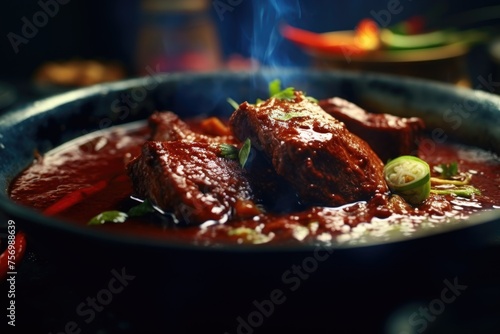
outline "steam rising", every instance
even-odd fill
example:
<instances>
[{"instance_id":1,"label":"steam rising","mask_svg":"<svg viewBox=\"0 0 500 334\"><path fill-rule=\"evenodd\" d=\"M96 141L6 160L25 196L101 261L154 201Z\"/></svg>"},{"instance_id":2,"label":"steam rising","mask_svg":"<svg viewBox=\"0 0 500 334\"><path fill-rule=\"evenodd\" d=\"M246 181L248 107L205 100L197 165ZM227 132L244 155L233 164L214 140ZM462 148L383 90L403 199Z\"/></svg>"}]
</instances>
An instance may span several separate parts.
<instances>
[{"instance_id":1,"label":"steam rising","mask_svg":"<svg viewBox=\"0 0 500 334\"><path fill-rule=\"evenodd\" d=\"M252 58L256 59L263 65L272 68L294 65L285 47L286 43L280 32L280 26L285 23L291 23L301 18L301 9L298 0L287 1L285 0L269 0L271 1L261 2L253 1L253 12L254 16L253 33L253 37L251 40L251 54Z\"/></svg>"}]
</instances>

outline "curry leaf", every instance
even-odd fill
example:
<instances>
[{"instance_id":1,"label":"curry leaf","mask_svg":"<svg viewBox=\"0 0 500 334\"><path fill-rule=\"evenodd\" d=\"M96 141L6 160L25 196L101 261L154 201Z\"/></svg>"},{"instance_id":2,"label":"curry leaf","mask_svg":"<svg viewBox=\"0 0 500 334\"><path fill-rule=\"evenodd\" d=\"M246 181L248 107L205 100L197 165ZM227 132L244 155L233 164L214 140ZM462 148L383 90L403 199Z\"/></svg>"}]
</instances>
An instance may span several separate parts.
<instances>
[{"instance_id":1,"label":"curry leaf","mask_svg":"<svg viewBox=\"0 0 500 334\"><path fill-rule=\"evenodd\" d=\"M129 209L128 213L128 216L132 217L136 217L143 216L149 213L155 212L155 211L151 203L147 199L140 203L140 204Z\"/></svg>"},{"instance_id":2,"label":"curry leaf","mask_svg":"<svg viewBox=\"0 0 500 334\"><path fill-rule=\"evenodd\" d=\"M251 149L251 140L248 138L247 138L244 143L242 147L239 151L238 155L239 161L241 166L244 167L248 159Z\"/></svg>"},{"instance_id":3,"label":"curry leaf","mask_svg":"<svg viewBox=\"0 0 500 334\"><path fill-rule=\"evenodd\" d=\"M244 167L248 159L251 149L251 141L248 137L244 142L242 146L239 150L234 146L229 144L219 144L220 153L221 157L233 160L238 160L241 166Z\"/></svg>"},{"instance_id":4,"label":"curry leaf","mask_svg":"<svg viewBox=\"0 0 500 334\"><path fill-rule=\"evenodd\" d=\"M142 203L129 209L127 213L115 210L103 212L92 218L86 225L99 225L110 222L113 223L122 223L126 221L130 217L136 217L143 216L147 214L155 211L152 205L148 200L144 200Z\"/></svg>"}]
</instances>

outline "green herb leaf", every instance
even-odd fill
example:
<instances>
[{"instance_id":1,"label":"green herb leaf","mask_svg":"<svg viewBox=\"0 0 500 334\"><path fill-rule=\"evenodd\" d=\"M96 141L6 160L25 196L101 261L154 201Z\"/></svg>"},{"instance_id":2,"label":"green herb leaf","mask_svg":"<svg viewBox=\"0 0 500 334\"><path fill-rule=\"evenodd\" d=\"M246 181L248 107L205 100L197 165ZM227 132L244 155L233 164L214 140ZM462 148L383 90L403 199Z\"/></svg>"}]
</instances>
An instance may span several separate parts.
<instances>
[{"instance_id":1,"label":"green herb leaf","mask_svg":"<svg viewBox=\"0 0 500 334\"><path fill-rule=\"evenodd\" d=\"M312 102L314 103L318 103L318 100L315 98L310 96L306 96L306 100L307 99Z\"/></svg>"},{"instance_id":2,"label":"green herb leaf","mask_svg":"<svg viewBox=\"0 0 500 334\"><path fill-rule=\"evenodd\" d=\"M276 93L271 96L273 98L284 100L291 100L295 98L294 91L295 93L295 89L292 87L288 87Z\"/></svg>"},{"instance_id":3,"label":"green herb leaf","mask_svg":"<svg viewBox=\"0 0 500 334\"><path fill-rule=\"evenodd\" d=\"M281 82L278 78L269 83L268 87L269 93L269 97L278 99L283 100L291 100L295 99L295 91L294 87L288 87L284 89L281 88ZM309 96L305 96L305 98L312 102L316 103L319 101L314 98ZM255 104L258 105L265 101L258 98Z\"/></svg>"},{"instance_id":4,"label":"green herb leaf","mask_svg":"<svg viewBox=\"0 0 500 334\"><path fill-rule=\"evenodd\" d=\"M269 83L269 97L274 98L287 100L295 98L294 91L296 90L292 87L288 87L282 90L281 87L281 82L279 79L275 79ZM256 104L259 104L258 100Z\"/></svg>"},{"instance_id":5,"label":"green herb leaf","mask_svg":"<svg viewBox=\"0 0 500 334\"><path fill-rule=\"evenodd\" d=\"M238 158L239 153L238 149L234 146L229 144L220 144L219 147L221 156L224 158L230 159L233 160L237 160Z\"/></svg>"},{"instance_id":6,"label":"green herb leaf","mask_svg":"<svg viewBox=\"0 0 500 334\"><path fill-rule=\"evenodd\" d=\"M238 155L239 161L241 166L244 167L248 159L251 149L251 141L248 137L239 151Z\"/></svg>"},{"instance_id":7,"label":"green herb leaf","mask_svg":"<svg viewBox=\"0 0 500 334\"><path fill-rule=\"evenodd\" d=\"M140 203L140 204L129 209L128 213L128 216L133 217L137 217L146 215L146 214L155 212L155 211L151 203L147 199Z\"/></svg>"},{"instance_id":8,"label":"green herb leaf","mask_svg":"<svg viewBox=\"0 0 500 334\"><path fill-rule=\"evenodd\" d=\"M227 101L235 110L239 108L239 104L234 100L232 98L228 98L226 99Z\"/></svg>"},{"instance_id":9,"label":"green herb leaf","mask_svg":"<svg viewBox=\"0 0 500 334\"><path fill-rule=\"evenodd\" d=\"M442 164L440 165L441 171L441 177L445 179L449 179L452 177L457 175L458 173L458 166L457 162L451 162L453 163L446 164Z\"/></svg>"},{"instance_id":10,"label":"green herb leaf","mask_svg":"<svg viewBox=\"0 0 500 334\"><path fill-rule=\"evenodd\" d=\"M279 79L275 79L269 83L268 90L269 88L269 96L271 97L277 94L281 91L281 82Z\"/></svg>"},{"instance_id":11,"label":"green herb leaf","mask_svg":"<svg viewBox=\"0 0 500 334\"><path fill-rule=\"evenodd\" d=\"M244 167L248 159L250 153L251 147L251 142L248 137L244 142L240 150L238 150L235 146L228 144L219 144L220 154L221 157L233 160L238 160L241 166Z\"/></svg>"},{"instance_id":12,"label":"green herb leaf","mask_svg":"<svg viewBox=\"0 0 500 334\"><path fill-rule=\"evenodd\" d=\"M287 113L283 111L279 110L273 110L270 117L276 120L285 121L287 121L293 118L307 116L307 112L289 112Z\"/></svg>"},{"instance_id":13,"label":"green herb leaf","mask_svg":"<svg viewBox=\"0 0 500 334\"><path fill-rule=\"evenodd\" d=\"M99 214L91 219L87 224L88 225L99 225L103 224L107 222L118 223L122 223L129 217L126 213L114 210L115 211L106 211Z\"/></svg>"},{"instance_id":14,"label":"green herb leaf","mask_svg":"<svg viewBox=\"0 0 500 334\"><path fill-rule=\"evenodd\" d=\"M134 217L143 216L149 213L155 212L155 211L152 205L148 200L144 200L142 203L129 209L127 213L115 210L103 212L92 218L86 225L100 225L108 222L117 223L121 223L125 222L128 217Z\"/></svg>"}]
</instances>

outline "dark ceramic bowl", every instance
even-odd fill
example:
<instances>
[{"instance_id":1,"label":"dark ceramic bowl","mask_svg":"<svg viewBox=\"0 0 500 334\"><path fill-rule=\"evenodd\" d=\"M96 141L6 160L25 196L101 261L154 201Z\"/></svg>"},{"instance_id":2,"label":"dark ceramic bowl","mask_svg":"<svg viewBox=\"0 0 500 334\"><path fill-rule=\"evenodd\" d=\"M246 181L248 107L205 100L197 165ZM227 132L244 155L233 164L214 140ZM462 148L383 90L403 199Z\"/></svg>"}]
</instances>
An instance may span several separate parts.
<instances>
[{"instance_id":1,"label":"dark ceramic bowl","mask_svg":"<svg viewBox=\"0 0 500 334\"><path fill-rule=\"evenodd\" d=\"M378 75L290 71L270 72L254 73L176 74L132 80L77 90L33 103L0 117L1 148L0 153L0 208L7 216L21 220L27 229L40 227L44 231L53 230L95 238L115 239L119 242L134 242L148 246L171 247L171 244L139 238L116 238L111 234L79 226L70 225L52 218L47 218L32 210L16 205L9 200L6 191L11 180L32 162L35 149L43 153L67 141L86 133L146 118L154 110L172 110L184 117L199 115L217 115L228 116L232 111L226 100L227 96L239 101L253 101L259 96L267 96L267 82L274 78L281 78L284 84L296 87L318 98L340 96L373 110L405 116L417 116L423 118L431 132L439 128L441 140L444 136L495 151L500 153L500 100L497 96L435 83ZM499 220L500 211L477 214L467 221L456 224L449 224L416 233L415 237L425 236ZM402 236L397 234L382 243L399 240ZM377 240L370 240L370 244L381 242Z\"/></svg>"},{"instance_id":2,"label":"dark ceramic bowl","mask_svg":"<svg viewBox=\"0 0 500 334\"><path fill-rule=\"evenodd\" d=\"M409 237L397 235L384 239L373 239L362 245L347 245L320 250L312 246L278 247L256 247L230 246L214 248L163 242L132 236L123 237L46 217L35 211L12 202L6 193L10 181L33 161L33 150L43 153L67 141L92 131L144 119L153 111L169 109L185 117L197 115L228 115L232 111L225 99L231 97L237 101L252 101L267 94L267 82L279 77L284 85L298 88L317 98L340 96L371 110L423 118L431 131L438 128L451 138L500 153L500 98L489 94L426 81L370 74L282 70L247 73L169 74L95 86L59 95L18 108L0 117L0 210L4 220L12 219L33 238L53 249L61 258L71 280L87 286L94 281L81 278L80 273L100 272L107 278L112 268L126 268L137 277L121 303L114 303L110 308L124 323L122 332L158 332L162 329L188 333L197 330L224 333L274 332L279 329L302 330L333 333L347 331L352 333L383 330L390 333L413 332L422 328L424 323L407 320L419 307L439 297L445 280L458 279L478 288L461 297L465 305L489 306L480 287L496 287L499 272L490 268L500 249L500 210L480 213L467 220L420 231ZM442 325L454 324L458 318L465 322L455 332L486 323L480 318L463 318L461 314L475 309L447 305L446 315L441 316ZM65 322L51 322L43 306L38 311L44 329L56 331ZM79 303L77 298L69 303L71 310L67 318L75 317L88 328L98 328L99 322L86 323L74 309ZM261 301L274 299L273 312L259 309ZM300 275L296 270L297 266L304 270Z\"/></svg>"}]
</instances>

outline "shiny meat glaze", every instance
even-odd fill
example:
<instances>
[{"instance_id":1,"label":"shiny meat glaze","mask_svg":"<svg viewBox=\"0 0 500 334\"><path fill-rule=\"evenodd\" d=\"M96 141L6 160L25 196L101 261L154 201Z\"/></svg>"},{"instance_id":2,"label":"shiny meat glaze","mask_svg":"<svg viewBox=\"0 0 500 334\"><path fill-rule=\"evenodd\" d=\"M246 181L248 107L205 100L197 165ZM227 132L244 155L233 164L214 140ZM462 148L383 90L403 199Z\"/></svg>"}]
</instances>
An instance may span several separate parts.
<instances>
[{"instance_id":1,"label":"shiny meat glaze","mask_svg":"<svg viewBox=\"0 0 500 334\"><path fill-rule=\"evenodd\" d=\"M138 197L151 200L154 204L166 212L173 212L178 219L187 224L198 224L212 220L224 222L232 217L232 209L238 201L243 201L251 199L251 189L243 170L237 162L219 157L220 150L217 145L182 141L164 142L150 142L144 144L141 155L129 163L127 167L128 173L133 183L133 192Z\"/></svg>"},{"instance_id":2,"label":"shiny meat glaze","mask_svg":"<svg viewBox=\"0 0 500 334\"><path fill-rule=\"evenodd\" d=\"M202 142L203 143L235 143L236 141L233 135L221 135L211 136L207 134L193 131L189 125L182 120L173 112L166 111L164 112L154 112L148 119L148 123L151 130L151 141L173 141L178 140Z\"/></svg>"},{"instance_id":3,"label":"shiny meat glaze","mask_svg":"<svg viewBox=\"0 0 500 334\"><path fill-rule=\"evenodd\" d=\"M384 162L402 155L417 155L420 137L425 127L424 122L419 118L415 117L407 118L399 117L387 114L381 114L369 113L354 104L339 97L332 98L319 101L318 103L326 112L345 124L348 130L366 141L380 158Z\"/></svg>"},{"instance_id":4,"label":"shiny meat glaze","mask_svg":"<svg viewBox=\"0 0 500 334\"><path fill-rule=\"evenodd\" d=\"M305 98L300 92L296 92L294 101L279 100L272 98L258 105L254 105L244 102L232 115L229 122L234 134L241 140L249 137L254 145L269 157L277 173L293 185L304 202L315 204L335 206L370 198L377 193L384 193L388 191L387 186L383 178L383 164L379 158L363 140L349 132L343 124L325 112L321 107Z\"/></svg>"}]
</instances>

